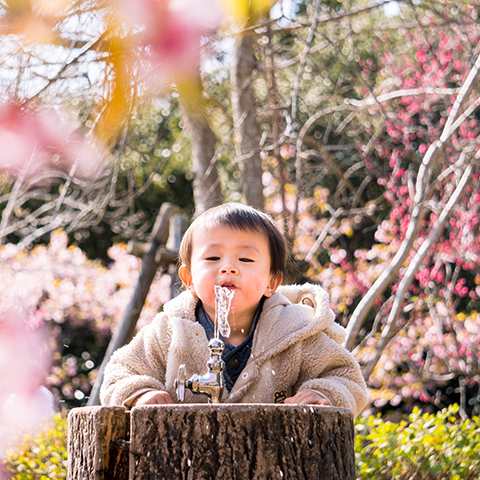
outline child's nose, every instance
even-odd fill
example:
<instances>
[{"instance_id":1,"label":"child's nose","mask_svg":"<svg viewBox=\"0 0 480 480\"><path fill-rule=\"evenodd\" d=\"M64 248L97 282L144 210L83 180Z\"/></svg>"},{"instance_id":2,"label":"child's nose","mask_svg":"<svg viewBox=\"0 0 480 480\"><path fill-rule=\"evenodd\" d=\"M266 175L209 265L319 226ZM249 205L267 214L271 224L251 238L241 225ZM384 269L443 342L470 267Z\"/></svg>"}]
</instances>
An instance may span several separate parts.
<instances>
[{"instance_id":1,"label":"child's nose","mask_svg":"<svg viewBox=\"0 0 480 480\"><path fill-rule=\"evenodd\" d=\"M221 273L224 274L229 274L227 273L235 274L238 272L237 268L232 264L227 264L223 266L222 266L220 270Z\"/></svg>"}]
</instances>

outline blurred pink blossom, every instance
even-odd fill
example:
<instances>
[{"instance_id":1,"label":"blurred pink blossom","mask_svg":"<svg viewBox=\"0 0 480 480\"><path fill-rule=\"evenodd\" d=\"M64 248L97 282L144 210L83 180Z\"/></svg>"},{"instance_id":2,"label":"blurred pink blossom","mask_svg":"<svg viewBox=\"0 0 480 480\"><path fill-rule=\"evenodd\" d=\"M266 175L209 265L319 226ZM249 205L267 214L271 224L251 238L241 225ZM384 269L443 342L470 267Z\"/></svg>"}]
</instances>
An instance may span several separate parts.
<instances>
[{"instance_id":1,"label":"blurred pink blossom","mask_svg":"<svg viewBox=\"0 0 480 480\"><path fill-rule=\"evenodd\" d=\"M138 44L145 53L144 58L150 61L154 69L159 69L154 73L164 79L184 79L195 74L200 64L202 38L212 34L223 22L225 13L220 4L217 0L121 0L116 3L121 20L136 32L134 36L138 39Z\"/></svg>"},{"instance_id":2,"label":"blurred pink blossom","mask_svg":"<svg viewBox=\"0 0 480 480\"><path fill-rule=\"evenodd\" d=\"M59 170L83 178L90 178L95 175L100 164L102 150L88 143L82 134L57 112L52 109L40 110L35 110L12 103L1 103L0 108L0 143L2 147L0 154L0 172L7 172L16 177L20 175L24 178L32 178L47 170Z\"/></svg>"},{"instance_id":3,"label":"blurred pink blossom","mask_svg":"<svg viewBox=\"0 0 480 480\"><path fill-rule=\"evenodd\" d=\"M34 429L53 413L53 395L42 385L50 368L50 355L47 350L46 339L40 330L33 330L28 324L24 316L17 312L3 311L0 314L0 459L3 455L5 448L10 439L26 429Z\"/></svg>"}]
</instances>

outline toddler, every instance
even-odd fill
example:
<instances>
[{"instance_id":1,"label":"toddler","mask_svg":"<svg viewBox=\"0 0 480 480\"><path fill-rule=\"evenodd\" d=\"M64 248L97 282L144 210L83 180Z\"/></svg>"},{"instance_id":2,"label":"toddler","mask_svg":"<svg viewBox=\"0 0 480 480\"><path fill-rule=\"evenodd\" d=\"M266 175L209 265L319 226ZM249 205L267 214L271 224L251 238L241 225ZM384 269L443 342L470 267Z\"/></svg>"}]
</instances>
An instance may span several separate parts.
<instances>
[{"instance_id":1,"label":"toddler","mask_svg":"<svg viewBox=\"0 0 480 480\"><path fill-rule=\"evenodd\" d=\"M151 323L142 329L129 344L115 352L106 368L100 398L103 405L122 405L128 408L149 404L171 404L177 401L174 384L180 364L186 365L187 376L206 374L209 355L208 342L214 336L215 302L215 285L234 290L228 321L231 332L228 338L224 338L225 388L221 399L222 403L269 403L306 404L347 407L357 416L367 402L367 389L357 361L341 344L345 335L343 327L335 323L327 293L319 286L312 284L280 286L286 271L288 252L285 239L269 216L253 208L237 203L231 203L210 209L195 220L185 234L181 245L179 274L186 288L179 296L169 301ZM207 397L185 390L186 403L207 402Z\"/></svg>"}]
</instances>

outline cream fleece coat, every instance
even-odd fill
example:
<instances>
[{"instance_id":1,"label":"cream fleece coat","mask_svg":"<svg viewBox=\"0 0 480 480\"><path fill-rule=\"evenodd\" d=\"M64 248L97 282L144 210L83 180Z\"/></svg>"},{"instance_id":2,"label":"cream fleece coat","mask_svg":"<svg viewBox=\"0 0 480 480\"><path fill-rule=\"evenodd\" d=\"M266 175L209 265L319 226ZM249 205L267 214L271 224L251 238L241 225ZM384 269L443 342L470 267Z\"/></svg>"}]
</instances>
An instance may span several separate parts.
<instances>
[{"instance_id":1,"label":"cream fleece coat","mask_svg":"<svg viewBox=\"0 0 480 480\"><path fill-rule=\"evenodd\" d=\"M318 285L305 284L298 286L281 286L265 303L254 334L251 357L230 392L224 389L222 403L280 403L300 390L314 390L327 399L330 405L349 408L356 417L367 403L367 389L357 361L341 344L345 336L344 328L334 322L334 315L329 306L328 294ZM180 364L186 364L187 379L195 373L202 375L207 373L207 362L209 358L208 342L204 329L195 319L195 311L197 300L188 290L164 305L164 311L156 316L152 323L142 328L130 343L115 352L106 368L100 396L103 405L123 405L128 407L139 394L149 390L166 390L175 402L177 398L174 385ZM186 403L206 403L208 398L204 395L195 395L187 389Z\"/></svg>"}]
</instances>

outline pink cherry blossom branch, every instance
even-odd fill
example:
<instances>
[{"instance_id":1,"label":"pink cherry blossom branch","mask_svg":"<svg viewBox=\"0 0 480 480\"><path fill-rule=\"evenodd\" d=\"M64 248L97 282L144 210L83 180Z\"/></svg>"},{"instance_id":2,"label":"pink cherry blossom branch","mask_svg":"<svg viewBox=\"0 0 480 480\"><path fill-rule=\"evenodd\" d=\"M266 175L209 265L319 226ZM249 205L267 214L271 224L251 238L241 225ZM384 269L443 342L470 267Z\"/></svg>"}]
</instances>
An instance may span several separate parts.
<instances>
[{"instance_id":1,"label":"pink cherry blossom branch","mask_svg":"<svg viewBox=\"0 0 480 480\"><path fill-rule=\"evenodd\" d=\"M373 358L369 361L364 370L364 376L367 380L372 373L383 351L399 330L396 323L401 313L401 309L408 289L413 281L416 273L426 255L436 240L443 228L444 223L451 213L464 189L471 177L473 170L473 166L470 162L466 167L460 180L456 188L439 217L435 226L432 230L415 255L400 283L396 293L394 303L386 324L384 328L380 339L375 348L375 353Z\"/></svg>"}]
</instances>

